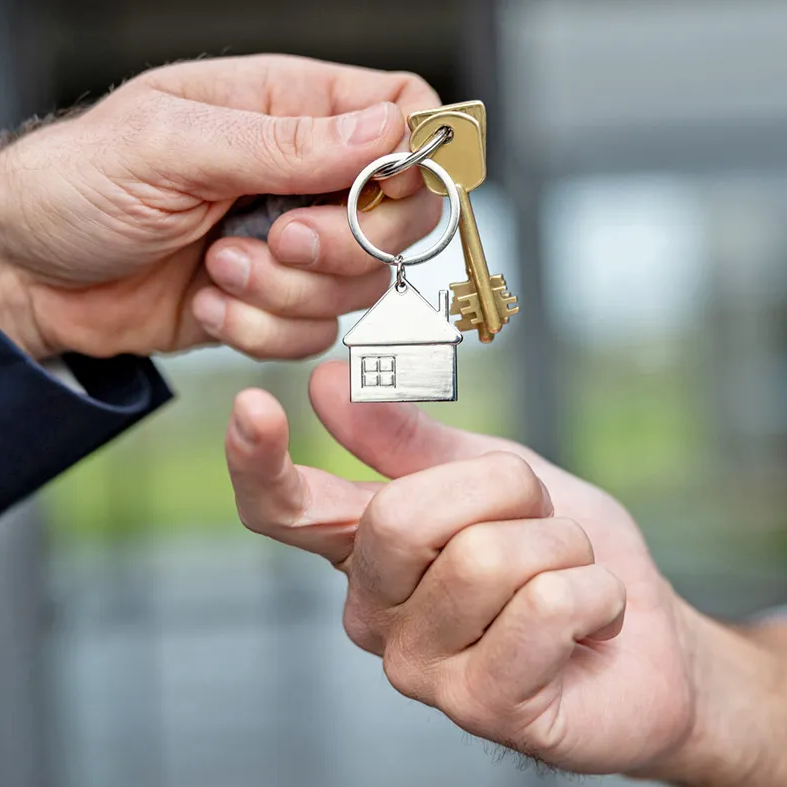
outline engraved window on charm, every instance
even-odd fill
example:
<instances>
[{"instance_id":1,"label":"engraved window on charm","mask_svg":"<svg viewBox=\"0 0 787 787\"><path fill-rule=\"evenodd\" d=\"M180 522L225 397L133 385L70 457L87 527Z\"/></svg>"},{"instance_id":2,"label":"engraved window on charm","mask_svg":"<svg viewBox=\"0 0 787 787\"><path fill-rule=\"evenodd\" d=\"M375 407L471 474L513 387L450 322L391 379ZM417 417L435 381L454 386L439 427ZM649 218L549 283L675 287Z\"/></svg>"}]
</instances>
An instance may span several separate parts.
<instances>
[{"instance_id":1,"label":"engraved window on charm","mask_svg":"<svg viewBox=\"0 0 787 787\"><path fill-rule=\"evenodd\" d=\"M396 373L395 356L366 356L362 358L362 387L368 388L389 387L395 387L396 383Z\"/></svg>"}]
</instances>

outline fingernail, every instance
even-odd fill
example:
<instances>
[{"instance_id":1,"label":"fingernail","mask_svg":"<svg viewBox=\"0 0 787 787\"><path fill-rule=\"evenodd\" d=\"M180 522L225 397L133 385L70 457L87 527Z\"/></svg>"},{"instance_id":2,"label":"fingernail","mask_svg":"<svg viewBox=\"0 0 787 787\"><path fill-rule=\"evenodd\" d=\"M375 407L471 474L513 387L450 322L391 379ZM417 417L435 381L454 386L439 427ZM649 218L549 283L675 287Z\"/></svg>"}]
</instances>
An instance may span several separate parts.
<instances>
[{"instance_id":1,"label":"fingernail","mask_svg":"<svg viewBox=\"0 0 787 787\"><path fill-rule=\"evenodd\" d=\"M342 117L339 123L339 133L345 144L349 146L361 146L371 143L380 137L387 122L389 107L388 103L381 103L362 111L349 114Z\"/></svg>"},{"instance_id":2,"label":"fingernail","mask_svg":"<svg viewBox=\"0 0 787 787\"><path fill-rule=\"evenodd\" d=\"M251 262L249 256L238 247L224 247L216 255L217 264L215 274L218 283L230 290L239 291L243 290L248 283L251 270Z\"/></svg>"},{"instance_id":3,"label":"fingernail","mask_svg":"<svg viewBox=\"0 0 787 787\"><path fill-rule=\"evenodd\" d=\"M237 413L233 415L232 422L233 428L239 441L246 445L247 447L252 448L256 445L256 436L248 424L245 424Z\"/></svg>"},{"instance_id":4,"label":"fingernail","mask_svg":"<svg viewBox=\"0 0 787 787\"><path fill-rule=\"evenodd\" d=\"M298 265L307 265L316 262L319 254L319 238L315 231L308 226L298 221L292 221L285 227L280 236L276 254L281 262Z\"/></svg>"},{"instance_id":5,"label":"fingernail","mask_svg":"<svg viewBox=\"0 0 787 787\"><path fill-rule=\"evenodd\" d=\"M545 516L549 517L554 514L554 506L549 491L544 483L541 479L538 479L541 487L545 513Z\"/></svg>"},{"instance_id":6,"label":"fingernail","mask_svg":"<svg viewBox=\"0 0 787 787\"><path fill-rule=\"evenodd\" d=\"M226 311L226 299L214 291L207 291L202 293L195 299L193 307L194 314L197 320L208 330L217 331L221 330L224 322Z\"/></svg>"}]
</instances>

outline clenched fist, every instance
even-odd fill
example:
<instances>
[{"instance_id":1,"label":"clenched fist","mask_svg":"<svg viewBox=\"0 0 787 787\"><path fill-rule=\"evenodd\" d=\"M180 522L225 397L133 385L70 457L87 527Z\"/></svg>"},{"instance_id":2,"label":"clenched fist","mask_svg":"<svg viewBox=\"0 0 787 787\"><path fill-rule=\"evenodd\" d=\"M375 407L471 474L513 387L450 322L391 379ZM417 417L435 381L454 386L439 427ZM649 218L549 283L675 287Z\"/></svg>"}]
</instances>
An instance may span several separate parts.
<instances>
[{"instance_id":1,"label":"clenched fist","mask_svg":"<svg viewBox=\"0 0 787 787\"><path fill-rule=\"evenodd\" d=\"M319 194L346 189L368 162L403 145L406 113L435 105L438 97L420 78L404 73L385 73L284 56L254 56L177 64L149 71L124 84L87 112L31 132L0 152L0 327L36 359L71 350L98 357L173 351L220 340L256 357L293 358L319 353L335 341L338 314L372 305L388 284L388 270L369 258L351 238L343 207L327 205L288 212L273 225L268 244L245 238L216 239L213 229L239 197L260 194ZM440 201L421 189L419 175L412 171L384 185L391 199L363 218L368 232L385 248L400 252L431 230L439 219Z\"/></svg>"},{"instance_id":2,"label":"clenched fist","mask_svg":"<svg viewBox=\"0 0 787 787\"><path fill-rule=\"evenodd\" d=\"M700 785L779 785L787 783L787 672L783 650L763 645L762 632L735 632L711 621L682 601L659 573L633 520L621 505L600 490L568 474L516 443L446 428L409 404L351 405L345 363L329 363L316 371L310 390L315 411L340 444L393 481L387 484L354 484L313 468L293 466L287 451L287 422L281 407L263 391L246 391L238 397L227 438L227 453L241 520L252 530L323 555L349 577L344 622L349 635L360 647L382 656L387 677L400 692L442 710L463 729L564 769L586 773L626 772Z\"/></svg>"}]
</instances>

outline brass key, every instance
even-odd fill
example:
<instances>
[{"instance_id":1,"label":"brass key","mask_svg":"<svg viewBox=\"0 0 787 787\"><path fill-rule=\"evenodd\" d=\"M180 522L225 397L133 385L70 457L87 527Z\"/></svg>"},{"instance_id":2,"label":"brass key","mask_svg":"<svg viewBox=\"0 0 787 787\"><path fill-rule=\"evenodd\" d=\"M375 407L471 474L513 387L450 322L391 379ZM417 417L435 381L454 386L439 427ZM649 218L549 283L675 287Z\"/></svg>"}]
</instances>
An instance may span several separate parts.
<instances>
[{"instance_id":1,"label":"brass key","mask_svg":"<svg viewBox=\"0 0 787 787\"><path fill-rule=\"evenodd\" d=\"M425 143L440 127L449 126L453 133L452 139L432 155L433 160L445 167L456 183L460 199L460 233L469 281L450 285L454 295L451 312L462 316L455 326L464 331L476 328L481 342L490 343L512 314L517 313L516 298L507 291L503 275L490 277L478 229L468 193L481 185L486 177L486 158L485 154L486 126L485 109L480 101L412 114L408 120L411 130L411 148L415 150ZM435 193L445 196L445 188L429 173L425 173L426 186Z\"/></svg>"}]
</instances>

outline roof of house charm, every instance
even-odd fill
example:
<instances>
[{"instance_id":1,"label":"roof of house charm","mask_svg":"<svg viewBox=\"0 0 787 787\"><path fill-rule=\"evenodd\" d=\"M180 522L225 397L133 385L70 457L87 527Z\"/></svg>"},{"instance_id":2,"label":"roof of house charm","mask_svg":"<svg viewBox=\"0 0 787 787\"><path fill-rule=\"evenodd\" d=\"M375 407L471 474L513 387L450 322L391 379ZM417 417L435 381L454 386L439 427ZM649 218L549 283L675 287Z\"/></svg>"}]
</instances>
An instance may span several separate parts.
<instances>
[{"instance_id":1,"label":"roof of house charm","mask_svg":"<svg viewBox=\"0 0 787 787\"><path fill-rule=\"evenodd\" d=\"M449 321L448 291L440 290L438 309L434 309L408 281L401 285L393 284L383 296L344 337L344 343L350 348L351 402L413 401L455 401L457 397L456 364L456 345L463 340L461 334Z\"/></svg>"}]
</instances>

